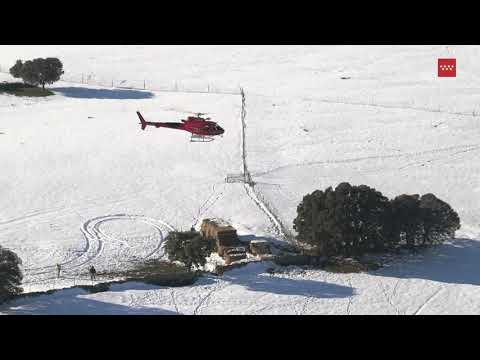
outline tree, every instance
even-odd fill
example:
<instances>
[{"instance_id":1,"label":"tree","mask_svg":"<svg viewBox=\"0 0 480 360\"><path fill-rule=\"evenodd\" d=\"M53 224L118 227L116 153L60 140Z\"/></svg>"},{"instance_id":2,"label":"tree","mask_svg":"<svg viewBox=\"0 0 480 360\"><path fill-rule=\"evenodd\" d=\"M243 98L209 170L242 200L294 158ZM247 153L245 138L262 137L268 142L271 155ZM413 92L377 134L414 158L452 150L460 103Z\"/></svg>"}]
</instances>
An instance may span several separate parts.
<instances>
[{"instance_id":1,"label":"tree","mask_svg":"<svg viewBox=\"0 0 480 360\"><path fill-rule=\"evenodd\" d=\"M343 254L347 255L360 254L370 249L382 249L387 241L386 237L389 233L386 225L388 210L390 205L388 199L379 192L365 185L353 186L348 183L341 183L334 190L330 187L323 192L318 190L305 196L297 208L297 216L294 222L294 228L298 234L297 238L299 242L311 245L322 255L336 255Z\"/></svg>"},{"instance_id":2,"label":"tree","mask_svg":"<svg viewBox=\"0 0 480 360\"><path fill-rule=\"evenodd\" d=\"M330 186L325 191L317 190L310 194L305 195L302 201L297 207L297 216L294 220L293 229L298 232L297 239L299 242L307 245L313 247L317 253L327 255L332 254L336 252L335 240L330 228L330 221L331 217L327 205L327 198L334 192Z\"/></svg>"},{"instance_id":3,"label":"tree","mask_svg":"<svg viewBox=\"0 0 480 360\"><path fill-rule=\"evenodd\" d=\"M422 222L422 245L440 243L455 236L455 231L460 228L460 220L458 214L453 210L449 204L439 199L433 194L429 193L424 195L420 199L420 215Z\"/></svg>"},{"instance_id":4,"label":"tree","mask_svg":"<svg viewBox=\"0 0 480 360\"><path fill-rule=\"evenodd\" d=\"M410 195L403 194L391 200L392 215L392 234L395 243L400 243L405 242L410 247L415 246L421 233L422 223L420 215L420 202L418 194Z\"/></svg>"},{"instance_id":5,"label":"tree","mask_svg":"<svg viewBox=\"0 0 480 360\"><path fill-rule=\"evenodd\" d=\"M21 78L22 70L23 66L23 62L21 60L17 60L14 66L11 67L9 71L11 75L15 78Z\"/></svg>"},{"instance_id":6,"label":"tree","mask_svg":"<svg viewBox=\"0 0 480 360\"><path fill-rule=\"evenodd\" d=\"M59 80L60 80L61 75L64 74L62 62L57 58L46 58L45 61L45 66L44 73L45 81L42 85L46 84L44 83L51 84Z\"/></svg>"},{"instance_id":7,"label":"tree","mask_svg":"<svg viewBox=\"0 0 480 360\"><path fill-rule=\"evenodd\" d=\"M350 217L354 228L353 248L358 249L362 252L368 250L384 250L385 246L390 243L389 238L390 233L389 222L390 206L389 199L384 196L378 191L365 185L351 187L349 202Z\"/></svg>"},{"instance_id":8,"label":"tree","mask_svg":"<svg viewBox=\"0 0 480 360\"><path fill-rule=\"evenodd\" d=\"M170 260L179 261L185 264L185 265L190 272L193 265L198 266L204 266L206 263L206 259L213 251L213 241L202 237L199 232L193 231L187 232L172 232L167 236L165 244L165 249Z\"/></svg>"},{"instance_id":9,"label":"tree","mask_svg":"<svg viewBox=\"0 0 480 360\"><path fill-rule=\"evenodd\" d=\"M21 77L24 82L31 85L38 85L40 84L39 75L38 62L36 63L30 60L27 60L23 65L21 71Z\"/></svg>"},{"instance_id":10,"label":"tree","mask_svg":"<svg viewBox=\"0 0 480 360\"><path fill-rule=\"evenodd\" d=\"M45 89L45 84L51 84L59 80L61 75L64 73L63 69L63 65L58 58L37 58L37 59L26 61L23 65L21 69L21 76L24 81L29 84L37 86L38 85L42 85L42 88Z\"/></svg>"},{"instance_id":11,"label":"tree","mask_svg":"<svg viewBox=\"0 0 480 360\"><path fill-rule=\"evenodd\" d=\"M19 294L24 290L20 287L23 276L20 266L22 262L20 258L13 252L0 246L0 303L10 298L15 295Z\"/></svg>"}]
</instances>

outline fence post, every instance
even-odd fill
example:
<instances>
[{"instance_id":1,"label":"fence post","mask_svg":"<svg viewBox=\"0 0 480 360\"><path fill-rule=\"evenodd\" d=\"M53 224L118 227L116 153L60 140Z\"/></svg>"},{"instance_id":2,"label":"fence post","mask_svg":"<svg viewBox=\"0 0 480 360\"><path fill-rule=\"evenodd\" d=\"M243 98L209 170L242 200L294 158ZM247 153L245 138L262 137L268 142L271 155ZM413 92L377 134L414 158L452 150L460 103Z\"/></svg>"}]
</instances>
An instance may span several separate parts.
<instances>
[{"instance_id":1,"label":"fence post","mask_svg":"<svg viewBox=\"0 0 480 360\"><path fill-rule=\"evenodd\" d=\"M146 88L146 82L144 78L143 84L144 82L143 87L145 90Z\"/></svg>"}]
</instances>

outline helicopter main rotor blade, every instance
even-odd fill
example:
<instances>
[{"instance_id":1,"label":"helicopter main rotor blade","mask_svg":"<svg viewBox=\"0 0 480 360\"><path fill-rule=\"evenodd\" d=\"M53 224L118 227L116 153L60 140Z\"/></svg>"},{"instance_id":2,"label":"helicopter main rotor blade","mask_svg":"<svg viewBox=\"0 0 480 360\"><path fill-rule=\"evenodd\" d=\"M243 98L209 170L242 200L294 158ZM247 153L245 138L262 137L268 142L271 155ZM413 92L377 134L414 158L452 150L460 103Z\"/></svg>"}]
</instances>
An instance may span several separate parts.
<instances>
[{"instance_id":1,"label":"helicopter main rotor blade","mask_svg":"<svg viewBox=\"0 0 480 360\"><path fill-rule=\"evenodd\" d=\"M174 111L180 113L188 114L192 114L197 116L200 115L208 115L209 113L200 112L196 111L189 111L184 109L178 108L167 108L163 110L170 111Z\"/></svg>"}]
</instances>

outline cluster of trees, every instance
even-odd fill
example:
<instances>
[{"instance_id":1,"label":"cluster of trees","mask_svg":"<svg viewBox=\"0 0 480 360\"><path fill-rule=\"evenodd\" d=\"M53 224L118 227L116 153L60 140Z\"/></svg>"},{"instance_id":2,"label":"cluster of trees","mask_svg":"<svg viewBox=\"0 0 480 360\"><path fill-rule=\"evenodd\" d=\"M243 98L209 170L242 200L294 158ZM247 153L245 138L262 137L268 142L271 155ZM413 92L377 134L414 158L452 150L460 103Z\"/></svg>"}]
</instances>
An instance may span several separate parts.
<instances>
[{"instance_id":1,"label":"cluster of trees","mask_svg":"<svg viewBox=\"0 0 480 360\"><path fill-rule=\"evenodd\" d=\"M20 258L13 252L0 246L0 303L16 295L20 294L23 290L20 286L23 276L20 266L22 262Z\"/></svg>"},{"instance_id":2,"label":"cluster of trees","mask_svg":"<svg viewBox=\"0 0 480 360\"><path fill-rule=\"evenodd\" d=\"M410 247L437 244L454 237L455 231L460 228L460 220L457 213L449 205L432 194L418 195L400 195L391 200L384 196L378 191L365 185L353 186L348 183L341 183L334 189L330 187L323 191L317 190L305 196L297 208L297 216L294 221L294 229L298 232L297 240L302 244L307 245L318 254L327 256L338 255L360 255L369 251L382 251L400 245L406 245Z\"/></svg>"},{"instance_id":3,"label":"cluster of trees","mask_svg":"<svg viewBox=\"0 0 480 360\"><path fill-rule=\"evenodd\" d=\"M35 58L37 59L29 60L23 63L22 60L17 60L14 66L9 71L14 78L21 78L25 83L36 86L41 85L44 90L45 88L45 84L51 84L59 80L64 71L63 70L63 65L58 58Z\"/></svg>"},{"instance_id":4,"label":"cluster of trees","mask_svg":"<svg viewBox=\"0 0 480 360\"><path fill-rule=\"evenodd\" d=\"M201 236L199 232L193 231L186 232L170 232L165 240L165 250L170 260L182 262L190 272L193 265L197 266L204 266L206 263L206 258L215 250L215 246L214 242Z\"/></svg>"}]
</instances>

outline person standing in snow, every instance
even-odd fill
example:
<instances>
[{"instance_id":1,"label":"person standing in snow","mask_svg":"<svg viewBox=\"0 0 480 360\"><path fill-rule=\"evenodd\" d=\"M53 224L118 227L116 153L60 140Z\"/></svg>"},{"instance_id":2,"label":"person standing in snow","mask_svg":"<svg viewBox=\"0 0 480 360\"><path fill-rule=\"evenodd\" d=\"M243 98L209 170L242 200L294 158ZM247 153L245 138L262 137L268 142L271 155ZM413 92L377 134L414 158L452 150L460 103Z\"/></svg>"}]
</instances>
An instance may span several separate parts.
<instances>
[{"instance_id":1,"label":"person standing in snow","mask_svg":"<svg viewBox=\"0 0 480 360\"><path fill-rule=\"evenodd\" d=\"M61 269L61 265L57 263L56 265L57 273L57 278L61 277L60 276Z\"/></svg>"},{"instance_id":2,"label":"person standing in snow","mask_svg":"<svg viewBox=\"0 0 480 360\"><path fill-rule=\"evenodd\" d=\"M93 265L92 265L89 270L90 276L92 281L95 280L96 276L96 270Z\"/></svg>"}]
</instances>

